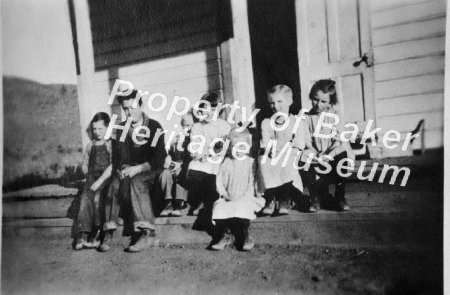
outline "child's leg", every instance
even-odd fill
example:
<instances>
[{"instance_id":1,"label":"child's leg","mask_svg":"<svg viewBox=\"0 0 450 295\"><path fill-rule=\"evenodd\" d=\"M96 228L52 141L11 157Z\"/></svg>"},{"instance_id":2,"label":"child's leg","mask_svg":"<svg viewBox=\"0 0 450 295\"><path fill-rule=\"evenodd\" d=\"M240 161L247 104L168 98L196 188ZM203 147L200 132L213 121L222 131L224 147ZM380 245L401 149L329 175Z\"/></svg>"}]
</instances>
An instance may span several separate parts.
<instances>
[{"instance_id":1,"label":"child's leg","mask_svg":"<svg viewBox=\"0 0 450 295\"><path fill-rule=\"evenodd\" d=\"M268 188L270 189L266 189L264 193L264 197L266 200L266 204L262 212L263 215L271 215L274 213L275 207L275 196L277 191L276 188Z\"/></svg>"},{"instance_id":2,"label":"child's leg","mask_svg":"<svg viewBox=\"0 0 450 295\"><path fill-rule=\"evenodd\" d=\"M172 212L174 210L172 193L173 183L173 177L171 172L170 169L164 169L160 175L159 178L159 182L161 191L164 197L164 209L161 211L160 216L169 216Z\"/></svg>"},{"instance_id":3,"label":"child's leg","mask_svg":"<svg viewBox=\"0 0 450 295\"><path fill-rule=\"evenodd\" d=\"M249 219L237 218L232 218L230 222L230 228L231 232L235 238L235 245L238 250L244 250L244 246L249 240L248 229L250 224L250 220Z\"/></svg>"},{"instance_id":4,"label":"child's leg","mask_svg":"<svg viewBox=\"0 0 450 295\"><path fill-rule=\"evenodd\" d=\"M231 244L231 238L229 234L230 229L230 219L216 219L215 222L216 224L214 230L213 239L209 247L213 250L223 250L227 245Z\"/></svg>"},{"instance_id":5,"label":"child's leg","mask_svg":"<svg viewBox=\"0 0 450 295\"><path fill-rule=\"evenodd\" d=\"M279 208L279 214L281 215L285 215L289 214L289 203L291 199L295 197L296 193L296 192L300 192L294 187L293 188L292 181L281 186L278 194Z\"/></svg>"},{"instance_id":6,"label":"child's leg","mask_svg":"<svg viewBox=\"0 0 450 295\"><path fill-rule=\"evenodd\" d=\"M315 212L322 207L328 207L326 201L328 198L328 194L329 180L322 174L317 173L315 170L316 167L311 167L308 172L309 186L309 190L312 202L309 210L311 212Z\"/></svg>"},{"instance_id":7,"label":"child's leg","mask_svg":"<svg viewBox=\"0 0 450 295\"><path fill-rule=\"evenodd\" d=\"M186 201L187 203L188 192L186 182L186 173L185 169L182 168L184 167L180 167L174 172L173 177L175 185L175 193L174 210L172 213L173 216L180 216L182 215L181 210L185 209L187 206Z\"/></svg>"},{"instance_id":8,"label":"child's leg","mask_svg":"<svg viewBox=\"0 0 450 295\"><path fill-rule=\"evenodd\" d=\"M342 152L334 157L334 160L330 162L332 169L330 175L330 179L335 185L335 192L334 197L337 202L338 210L348 211L350 208L347 203L345 197L346 179L338 174L336 169L337 165L342 159L347 158L347 152ZM347 173L347 169L341 169L342 173Z\"/></svg>"}]
</instances>

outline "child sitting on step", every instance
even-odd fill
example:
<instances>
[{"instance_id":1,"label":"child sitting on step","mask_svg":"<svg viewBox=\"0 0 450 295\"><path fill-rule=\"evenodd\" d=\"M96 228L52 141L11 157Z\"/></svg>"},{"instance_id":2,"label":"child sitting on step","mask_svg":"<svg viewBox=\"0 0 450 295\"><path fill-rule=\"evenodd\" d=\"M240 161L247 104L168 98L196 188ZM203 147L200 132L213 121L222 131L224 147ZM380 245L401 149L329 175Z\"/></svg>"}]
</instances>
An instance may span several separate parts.
<instances>
[{"instance_id":1,"label":"child sitting on step","mask_svg":"<svg viewBox=\"0 0 450 295\"><path fill-rule=\"evenodd\" d=\"M295 131L295 116L289 113L289 108L293 102L293 96L291 88L285 85L277 85L268 90L268 96L269 103L274 115L278 113L277 117L267 118L262 121L261 126L261 135L260 156L258 161L260 165L260 180L266 201L266 206L261 213L264 215L271 215L275 212L279 215L285 215L289 214L289 202L293 199L300 203L304 201L302 181L299 172L293 165L296 158L297 153L303 151L305 144L306 129L302 120ZM283 163L285 156L281 154L281 159L276 163L272 163L272 160L280 155L286 145L292 148L287 164L283 168ZM275 207L278 202L278 211Z\"/></svg>"},{"instance_id":2,"label":"child sitting on step","mask_svg":"<svg viewBox=\"0 0 450 295\"><path fill-rule=\"evenodd\" d=\"M216 111L221 100L219 94L215 92L208 92L202 96L201 100L206 102L201 104L196 115L201 121L194 124L190 133L190 142L189 147L192 159L189 165L189 169L187 175L188 186L191 208L189 213L192 215L199 215L198 221L194 224L194 228L204 230L208 232L213 231L213 225L211 222L211 217L212 207L214 203L219 197L216 190L216 176L221 163L216 163L216 160L220 160L220 157L213 156L210 152L211 143L216 140L225 137L229 132L231 128L228 122L222 119L217 117ZM203 149L199 150L198 146L203 146Z\"/></svg>"},{"instance_id":3,"label":"child sitting on step","mask_svg":"<svg viewBox=\"0 0 450 295\"><path fill-rule=\"evenodd\" d=\"M186 204L188 195L186 175L191 159L190 154L187 148L189 144L189 134L194 123L194 117L192 111L190 111L182 117L181 122L183 133L179 134L170 147L168 154L165 160L164 169L160 176L160 181L165 199L165 206L163 210L160 214L161 217L165 217L169 216L178 217L182 215L182 210L186 208L188 204ZM173 195L174 192L175 198Z\"/></svg>"},{"instance_id":4,"label":"child sitting on step","mask_svg":"<svg viewBox=\"0 0 450 295\"><path fill-rule=\"evenodd\" d=\"M328 163L331 167L331 172L327 174L318 174L315 168L311 167L308 172L309 178L308 184L312 202L310 209L311 212L315 212L319 209L321 203L341 211L346 211L350 210L345 197L345 178L339 175L336 170L337 164L341 159L348 158L354 160L355 158L348 142L341 142L338 124L335 137L329 138L319 137L313 135L319 121L320 116L324 112L340 115L335 107L337 103L337 97L335 83L333 80L318 80L312 87L309 96L312 102L312 108L306 115L306 120L307 130L309 134L306 143L306 148L302 156L302 161L306 162L309 156L312 154L312 166L321 166L318 162L319 158ZM334 118L325 115L323 122L328 126L334 124ZM324 128L315 131L323 135L327 135L331 133L331 128ZM334 197L329 194L329 186L332 182L336 185ZM341 116L338 121L343 122L345 121Z\"/></svg>"},{"instance_id":5,"label":"child sitting on step","mask_svg":"<svg viewBox=\"0 0 450 295\"><path fill-rule=\"evenodd\" d=\"M242 132L232 131L228 137L230 140L230 148L236 145L241 146L230 154L231 156L226 157L219 169L216 182L218 191L220 198L215 203L213 209L212 218L215 223L215 235L211 244L211 249L216 250L223 250L224 247L232 243L231 233L235 239L235 245L238 250L249 251L254 247L254 242L247 232L251 221L256 218L255 212L259 212L263 208L265 201L261 196L255 197L255 179L257 164L255 160L247 155L250 151L251 140L250 133L246 130ZM243 149L243 142L247 145L248 149Z\"/></svg>"},{"instance_id":6,"label":"child sitting on step","mask_svg":"<svg viewBox=\"0 0 450 295\"><path fill-rule=\"evenodd\" d=\"M83 248L96 248L100 245L99 234L101 228L102 194L106 193L108 186L108 179L110 178L112 170L111 160L112 150L112 141L103 139L110 121L109 115L103 112L95 114L88 128L88 133L92 141L87 144L82 163L82 169L84 173L87 173L85 187L80 199L79 211L73 222L74 249L79 250Z\"/></svg>"}]
</instances>

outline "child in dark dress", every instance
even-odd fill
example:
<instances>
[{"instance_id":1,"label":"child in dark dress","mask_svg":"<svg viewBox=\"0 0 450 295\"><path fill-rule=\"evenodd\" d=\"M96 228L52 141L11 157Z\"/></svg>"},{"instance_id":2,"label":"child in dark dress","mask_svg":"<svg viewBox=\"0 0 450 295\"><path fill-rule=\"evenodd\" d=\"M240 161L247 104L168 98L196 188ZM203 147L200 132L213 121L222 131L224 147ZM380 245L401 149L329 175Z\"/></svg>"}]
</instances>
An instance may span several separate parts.
<instances>
[{"instance_id":1,"label":"child in dark dress","mask_svg":"<svg viewBox=\"0 0 450 295\"><path fill-rule=\"evenodd\" d=\"M112 147L111 140L103 140L104 136L110 121L109 115L103 112L99 112L93 118L89 126L90 134L92 141L86 146L82 164L83 173L87 173L85 187L80 199L80 205L78 214L74 219L73 227L74 239L74 247L76 251L85 248L96 248L100 245L99 234L101 229L102 217L102 207L104 207L101 196L105 193L108 187L108 180L111 175L112 167L111 163Z\"/></svg>"}]
</instances>

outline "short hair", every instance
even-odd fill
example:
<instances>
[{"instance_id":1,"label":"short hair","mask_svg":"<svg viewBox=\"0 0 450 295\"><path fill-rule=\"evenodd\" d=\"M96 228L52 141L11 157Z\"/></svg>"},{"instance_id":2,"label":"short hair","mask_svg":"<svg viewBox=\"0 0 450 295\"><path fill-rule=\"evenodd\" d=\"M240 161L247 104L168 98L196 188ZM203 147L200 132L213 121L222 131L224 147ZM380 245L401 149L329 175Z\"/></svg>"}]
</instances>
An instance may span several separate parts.
<instances>
[{"instance_id":1,"label":"short hair","mask_svg":"<svg viewBox=\"0 0 450 295\"><path fill-rule=\"evenodd\" d=\"M274 94L283 94L287 99L290 104L294 103L293 102L293 94L292 90L289 86L281 84L279 84L270 88L267 92L267 96L269 97Z\"/></svg>"},{"instance_id":2,"label":"short hair","mask_svg":"<svg viewBox=\"0 0 450 295\"><path fill-rule=\"evenodd\" d=\"M138 94L138 91L136 90L132 90L130 94L125 96L118 96L117 99L119 103L120 104L122 105L124 101L128 101L128 100L132 99L134 100ZM140 97L139 100L139 106L143 105L142 104L142 97Z\"/></svg>"},{"instance_id":3,"label":"short hair","mask_svg":"<svg viewBox=\"0 0 450 295\"><path fill-rule=\"evenodd\" d=\"M316 82L315 82L310 91L309 98L312 100L316 98L319 91L321 91L324 93L330 93L330 103L331 105L335 105L338 103L335 84L336 84L335 81L331 80L332 79L328 79L326 80L320 80Z\"/></svg>"},{"instance_id":4,"label":"short hair","mask_svg":"<svg viewBox=\"0 0 450 295\"><path fill-rule=\"evenodd\" d=\"M93 123L97 122L102 121L104 122L105 126L108 126L110 122L110 118L108 114L104 112L99 112L97 113L96 113L91 121L90 125L92 128Z\"/></svg>"},{"instance_id":5,"label":"short hair","mask_svg":"<svg viewBox=\"0 0 450 295\"><path fill-rule=\"evenodd\" d=\"M211 107L217 107L217 105L221 102L221 98L219 93L215 92L207 92L201 97L201 101L202 100L208 101L211 105ZM204 105L200 105L200 107L204 107Z\"/></svg>"}]
</instances>

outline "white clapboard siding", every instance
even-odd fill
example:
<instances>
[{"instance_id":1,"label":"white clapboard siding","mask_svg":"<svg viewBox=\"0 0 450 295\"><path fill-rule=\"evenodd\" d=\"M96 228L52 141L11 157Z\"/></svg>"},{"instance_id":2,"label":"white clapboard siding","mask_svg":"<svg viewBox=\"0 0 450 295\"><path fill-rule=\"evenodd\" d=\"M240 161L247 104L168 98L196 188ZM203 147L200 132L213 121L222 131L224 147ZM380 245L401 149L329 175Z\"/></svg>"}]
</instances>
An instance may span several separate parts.
<instances>
[{"instance_id":1,"label":"white clapboard siding","mask_svg":"<svg viewBox=\"0 0 450 295\"><path fill-rule=\"evenodd\" d=\"M401 0L397 1L383 0L371 0L371 9L372 43L374 51L374 85L376 117L377 126L383 129L381 133L391 130L397 130L404 136L415 128L420 120L425 119L425 148L432 148L441 147L443 143L443 131L444 77L445 62L446 4L444 0ZM421 140L414 143L413 148L420 148Z\"/></svg>"},{"instance_id":2,"label":"white clapboard siding","mask_svg":"<svg viewBox=\"0 0 450 295\"><path fill-rule=\"evenodd\" d=\"M423 94L432 92L437 91L443 91L444 87L444 74L425 75L416 77L410 77L399 79L383 81L384 82L376 82L375 87L375 95L376 99L383 99L403 96L417 94Z\"/></svg>"},{"instance_id":3,"label":"white clapboard siding","mask_svg":"<svg viewBox=\"0 0 450 295\"><path fill-rule=\"evenodd\" d=\"M440 17L432 19L399 25L390 27L384 27L377 29L373 30L372 38L373 46L378 47L378 46L390 44L405 41L421 39L432 36L440 36L445 35L445 24L446 20L444 16L440 16Z\"/></svg>"},{"instance_id":4,"label":"white clapboard siding","mask_svg":"<svg viewBox=\"0 0 450 295\"><path fill-rule=\"evenodd\" d=\"M404 6L428 1L430 0L394 0L396 1L390 0L380 0L376 1L372 1L371 4L371 8L372 12L378 12Z\"/></svg>"},{"instance_id":5,"label":"white clapboard siding","mask_svg":"<svg viewBox=\"0 0 450 295\"><path fill-rule=\"evenodd\" d=\"M437 55L445 53L445 36L437 36L439 37L428 38L419 40L415 40L397 43L383 46L375 47L374 50L375 64L385 63L393 61L400 60L422 56Z\"/></svg>"},{"instance_id":6,"label":"white clapboard siding","mask_svg":"<svg viewBox=\"0 0 450 295\"><path fill-rule=\"evenodd\" d=\"M389 63L379 64L374 68L376 81L378 82L407 77L417 76L429 74L434 74L443 72L445 68L445 55L440 55L438 56L432 56L422 57L404 60L396 61Z\"/></svg>"},{"instance_id":7,"label":"white clapboard siding","mask_svg":"<svg viewBox=\"0 0 450 295\"><path fill-rule=\"evenodd\" d=\"M124 65L120 67L114 66L107 70L102 70L96 73L95 80L95 100L98 109L101 106L109 107L112 113L120 115L123 113L116 101L111 107L106 104L116 79L126 80L132 82L135 88L151 93L163 93L167 98L167 106L160 112L151 112L148 106L148 96L143 98L143 110L153 118L159 121L164 128L172 128L174 124L178 124L180 120L179 116L174 116L170 122L166 121L167 114L173 101L174 96L183 96L188 98L191 102L191 106L200 99L203 94L209 91L215 91L222 93L223 88L222 81L221 64L220 53L218 47L213 47L185 53L153 59L130 65ZM156 99L153 105L158 108L162 100Z\"/></svg>"},{"instance_id":8,"label":"white clapboard siding","mask_svg":"<svg viewBox=\"0 0 450 295\"><path fill-rule=\"evenodd\" d=\"M444 94L441 92L437 93L423 94L418 94L409 96L399 97L391 99L379 100L376 105L376 111L378 118L393 116L397 116L401 109L403 115L404 114L425 113L438 111L443 109L444 103Z\"/></svg>"},{"instance_id":9,"label":"white clapboard siding","mask_svg":"<svg viewBox=\"0 0 450 295\"><path fill-rule=\"evenodd\" d=\"M412 131L416 127L420 120L425 119L425 129L433 129L442 128L443 124L443 112L438 110L437 111L420 113L414 114L405 114L401 116L400 120L398 116L392 116L380 118L377 121L377 127L382 128L383 131L391 130L395 130L401 132L408 132Z\"/></svg>"},{"instance_id":10,"label":"white clapboard siding","mask_svg":"<svg viewBox=\"0 0 450 295\"><path fill-rule=\"evenodd\" d=\"M214 60L210 61L205 61L200 63L177 67L159 70L159 71L146 72L142 73L137 72L126 75L120 75L122 80L126 80L132 82L136 89L137 88L154 92L154 90L145 88L145 86L152 86L154 87L158 85L170 84L174 82L178 82L195 79L199 79L203 82L204 77L220 75L220 60ZM110 83L106 84L102 81L96 82L96 93L110 93L110 88L108 84L114 84L116 78L110 80Z\"/></svg>"},{"instance_id":11,"label":"white clapboard siding","mask_svg":"<svg viewBox=\"0 0 450 295\"><path fill-rule=\"evenodd\" d=\"M386 27L401 24L419 21L440 16L445 15L446 7L445 0L434 0L432 1L421 2L413 4L397 7L391 9L373 12L372 17L372 28Z\"/></svg>"}]
</instances>

